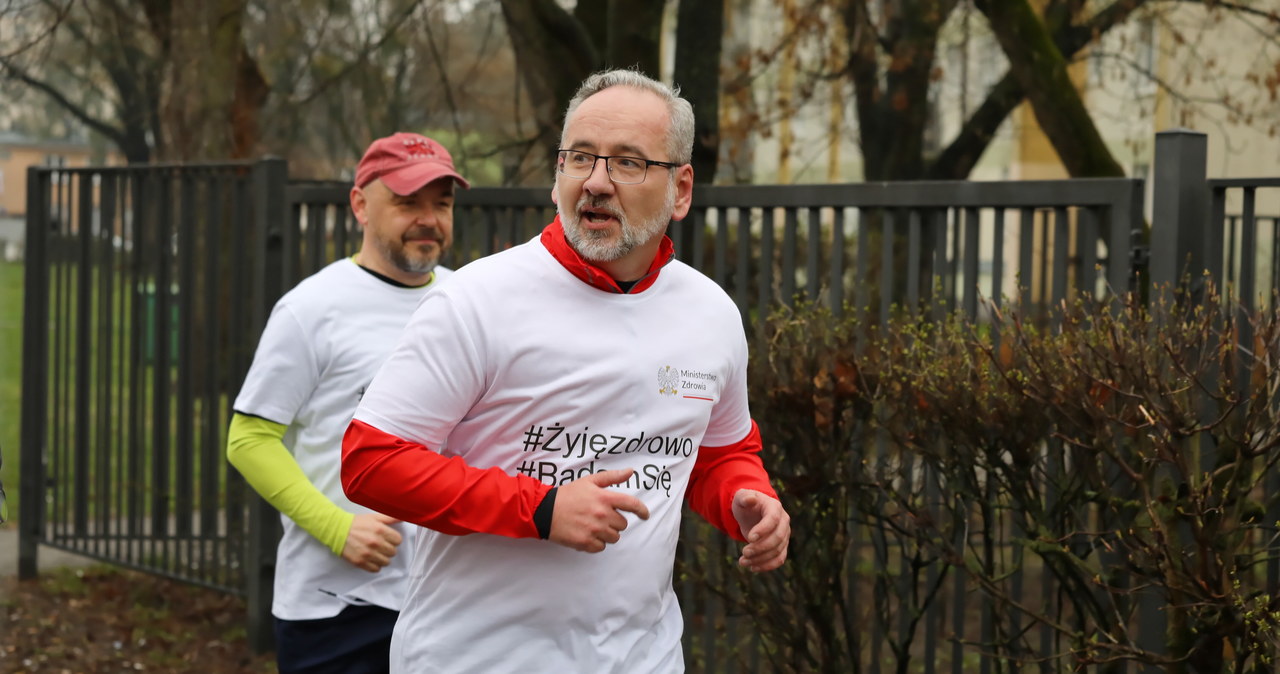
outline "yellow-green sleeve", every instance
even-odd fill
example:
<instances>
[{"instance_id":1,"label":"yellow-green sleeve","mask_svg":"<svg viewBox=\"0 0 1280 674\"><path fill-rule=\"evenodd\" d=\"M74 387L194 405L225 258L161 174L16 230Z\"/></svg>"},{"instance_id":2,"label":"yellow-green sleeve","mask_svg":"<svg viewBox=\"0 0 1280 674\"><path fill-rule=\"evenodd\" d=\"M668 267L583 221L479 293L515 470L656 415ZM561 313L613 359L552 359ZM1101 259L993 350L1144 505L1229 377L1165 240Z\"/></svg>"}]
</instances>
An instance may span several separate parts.
<instances>
[{"instance_id":1,"label":"yellow-green sleeve","mask_svg":"<svg viewBox=\"0 0 1280 674\"><path fill-rule=\"evenodd\" d=\"M296 460L282 442L287 426L252 416L235 413L228 433L227 458L265 500L338 555L342 553L354 516L331 501L310 482Z\"/></svg>"}]
</instances>

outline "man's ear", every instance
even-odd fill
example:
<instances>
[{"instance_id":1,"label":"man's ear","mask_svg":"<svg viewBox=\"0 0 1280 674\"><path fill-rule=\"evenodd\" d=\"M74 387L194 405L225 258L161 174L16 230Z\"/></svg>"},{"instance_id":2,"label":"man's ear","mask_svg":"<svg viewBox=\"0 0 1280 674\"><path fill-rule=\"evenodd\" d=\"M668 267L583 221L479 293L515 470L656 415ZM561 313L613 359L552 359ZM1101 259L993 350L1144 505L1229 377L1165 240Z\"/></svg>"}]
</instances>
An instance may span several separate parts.
<instances>
[{"instance_id":1,"label":"man's ear","mask_svg":"<svg viewBox=\"0 0 1280 674\"><path fill-rule=\"evenodd\" d=\"M361 188L353 186L349 196L350 206L355 217L362 227L367 225L366 203L366 196Z\"/></svg>"},{"instance_id":2,"label":"man's ear","mask_svg":"<svg viewBox=\"0 0 1280 674\"><path fill-rule=\"evenodd\" d=\"M676 177L676 196L671 220L678 221L683 220L687 215L691 207L692 200L693 178L693 169L691 165L686 164L677 168L678 173Z\"/></svg>"}]
</instances>

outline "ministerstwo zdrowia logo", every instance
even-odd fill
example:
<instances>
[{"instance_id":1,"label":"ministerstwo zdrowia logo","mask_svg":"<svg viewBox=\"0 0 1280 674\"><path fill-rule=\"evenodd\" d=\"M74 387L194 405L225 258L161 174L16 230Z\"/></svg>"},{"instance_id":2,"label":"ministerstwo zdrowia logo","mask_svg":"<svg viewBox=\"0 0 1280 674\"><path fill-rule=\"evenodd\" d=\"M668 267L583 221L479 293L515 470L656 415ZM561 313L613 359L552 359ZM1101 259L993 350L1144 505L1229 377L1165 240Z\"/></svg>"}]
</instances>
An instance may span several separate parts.
<instances>
[{"instance_id":1,"label":"ministerstwo zdrowia logo","mask_svg":"<svg viewBox=\"0 0 1280 674\"><path fill-rule=\"evenodd\" d=\"M676 395L678 389L680 384L680 375L678 370L670 366L665 366L658 369L657 377L659 388L658 390L661 395Z\"/></svg>"}]
</instances>

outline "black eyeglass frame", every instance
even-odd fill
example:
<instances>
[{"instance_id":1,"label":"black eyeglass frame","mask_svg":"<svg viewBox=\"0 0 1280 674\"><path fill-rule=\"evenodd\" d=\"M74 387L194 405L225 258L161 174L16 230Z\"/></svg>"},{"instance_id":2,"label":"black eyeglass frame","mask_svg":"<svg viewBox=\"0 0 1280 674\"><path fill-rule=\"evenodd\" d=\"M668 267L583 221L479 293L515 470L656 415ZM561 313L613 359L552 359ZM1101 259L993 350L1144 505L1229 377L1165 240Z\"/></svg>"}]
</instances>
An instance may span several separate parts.
<instances>
[{"instance_id":1,"label":"black eyeglass frame","mask_svg":"<svg viewBox=\"0 0 1280 674\"><path fill-rule=\"evenodd\" d=\"M611 181L620 184L642 184L647 178L648 167L657 166L672 169L685 165L684 163L668 162L627 155L600 155L586 151L569 148L560 148L556 150L557 161L556 169L559 174L571 179L580 180L585 180L589 178L592 172L580 177L569 175L562 170L564 159L563 153L570 152L594 157L591 171L600 160L604 160L607 173ZM620 182L614 179L609 160L616 158L633 160L645 163L645 172L640 181L632 183L628 182Z\"/></svg>"}]
</instances>

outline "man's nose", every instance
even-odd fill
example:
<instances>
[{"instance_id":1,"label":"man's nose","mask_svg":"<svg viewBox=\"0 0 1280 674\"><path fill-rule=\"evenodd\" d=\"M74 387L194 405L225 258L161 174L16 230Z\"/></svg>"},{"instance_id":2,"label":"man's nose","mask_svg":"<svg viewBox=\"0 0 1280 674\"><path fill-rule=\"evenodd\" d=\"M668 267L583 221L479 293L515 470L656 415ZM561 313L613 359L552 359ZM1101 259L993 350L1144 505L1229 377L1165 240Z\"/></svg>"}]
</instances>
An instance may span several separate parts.
<instances>
[{"instance_id":1,"label":"man's nose","mask_svg":"<svg viewBox=\"0 0 1280 674\"><path fill-rule=\"evenodd\" d=\"M434 208L423 208L418 211L416 222L421 225L435 227L439 221L439 216Z\"/></svg>"},{"instance_id":2,"label":"man's nose","mask_svg":"<svg viewBox=\"0 0 1280 674\"><path fill-rule=\"evenodd\" d=\"M592 194L611 193L614 189L614 184L609 176L607 159L601 157L595 160L592 171L584 181L584 189Z\"/></svg>"}]
</instances>

